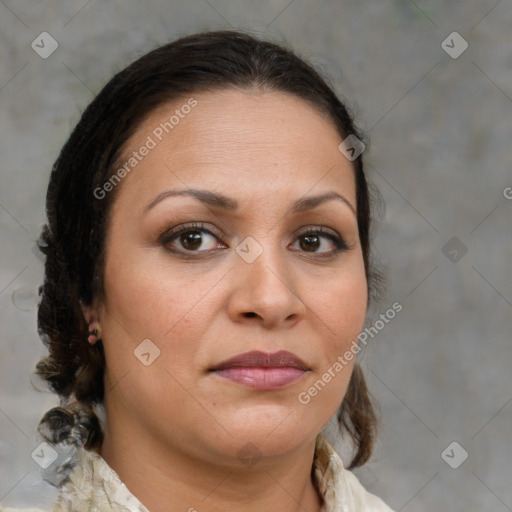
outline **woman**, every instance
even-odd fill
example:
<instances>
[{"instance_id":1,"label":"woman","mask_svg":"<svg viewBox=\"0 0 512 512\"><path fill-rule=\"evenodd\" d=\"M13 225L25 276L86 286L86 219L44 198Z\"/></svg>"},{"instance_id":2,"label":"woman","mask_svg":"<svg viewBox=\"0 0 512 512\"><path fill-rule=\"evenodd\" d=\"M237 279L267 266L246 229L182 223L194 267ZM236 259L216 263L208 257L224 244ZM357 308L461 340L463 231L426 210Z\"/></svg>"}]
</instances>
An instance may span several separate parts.
<instances>
[{"instance_id":1,"label":"woman","mask_svg":"<svg viewBox=\"0 0 512 512\"><path fill-rule=\"evenodd\" d=\"M47 194L48 221L39 243L47 258L38 315L39 328L50 354L36 369L62 399L62 406L48 411L38 428L45 438L45 478L62 490L53 511L125 510L176 511L390 511L382 501L365 490L320 433L334 414L353 442L354 454L350 468L362 465L371 455L377 421L363 375L350 350L362 328L369 299L377 284L370 260L370 204L361 151L364 146L347 110L318 74L289 50L236 32L212 32L186 37L148 53L113 78L87 108L54 165ZM91 407L105 411L102 427Z\"/></svg>"}]
</instances>

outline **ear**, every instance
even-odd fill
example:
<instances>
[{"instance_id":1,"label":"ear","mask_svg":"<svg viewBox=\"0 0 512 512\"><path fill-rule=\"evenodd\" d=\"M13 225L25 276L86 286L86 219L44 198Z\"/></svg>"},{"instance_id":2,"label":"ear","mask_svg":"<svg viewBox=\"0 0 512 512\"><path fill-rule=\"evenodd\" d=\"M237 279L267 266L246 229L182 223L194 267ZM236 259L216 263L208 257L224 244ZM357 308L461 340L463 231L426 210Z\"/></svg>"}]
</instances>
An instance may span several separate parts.
<instances>
[{"instance_id":1,"label":"ear","mask_svg":"<svg viewBox=\"0 0 512 512\"><path fill-rule=\"evenodd\" d=\"M93 322L98 322L99 320L99 314L98 316L99 309L95 304L89 305L81 304L81 307L82 313L87 324L91 324Z\"/></svg>"}]
</instances>

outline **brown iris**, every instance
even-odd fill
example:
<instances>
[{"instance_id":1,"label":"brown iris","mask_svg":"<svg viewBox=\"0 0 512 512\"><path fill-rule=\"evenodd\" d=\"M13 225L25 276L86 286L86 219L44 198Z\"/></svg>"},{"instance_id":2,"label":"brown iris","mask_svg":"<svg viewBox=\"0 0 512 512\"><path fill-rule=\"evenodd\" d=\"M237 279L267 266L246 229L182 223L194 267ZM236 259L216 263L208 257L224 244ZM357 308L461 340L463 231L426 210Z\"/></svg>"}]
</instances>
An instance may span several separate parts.
<instances>
[{"instance_id":1,"label":"brown iris","mask_svg":"<svg viewBox=\"0 0 512 512\"><path fill-rule=\"evenodd\" d=\"M201 232L197 231L193 231L182 234L180 237L180 241L184 248L190 250L198 249L202 242L202 237Z\"/></svg>"},{"instance_id":2,"label":"brown iris","mask_svg":"<svg viewBox=\"0 0 512 512\"><path fill-rule=\"evenodd\" d=\"M319 248L320 244L319 237L316 235L306 235L300 238L300 245L302 249L307 251L312 250L316 250Z\"/></svg>"}]
</instances>

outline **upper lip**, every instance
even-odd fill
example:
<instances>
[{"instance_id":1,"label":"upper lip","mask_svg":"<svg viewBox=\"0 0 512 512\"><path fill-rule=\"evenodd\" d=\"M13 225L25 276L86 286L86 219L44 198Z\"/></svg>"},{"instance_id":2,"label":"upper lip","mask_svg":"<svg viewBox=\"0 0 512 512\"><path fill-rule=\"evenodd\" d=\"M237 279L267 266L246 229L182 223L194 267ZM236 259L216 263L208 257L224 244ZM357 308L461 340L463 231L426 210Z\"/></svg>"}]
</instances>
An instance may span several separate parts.
<instances>
[{"instance_id":1,"label":"upper lip","mask_svg":"<svg viewBox=\"0 0 512 512\"><path fill-rule=\"evenodd\" d=\"M221 363L210 369L211 371L222 370L238 367L294 367L306 371L310 369L307 366L299 357L292 353L287 351L280 351L273 353L268 353L260 351L251 351L239 354Z\"/></svg>"}]
</instances>

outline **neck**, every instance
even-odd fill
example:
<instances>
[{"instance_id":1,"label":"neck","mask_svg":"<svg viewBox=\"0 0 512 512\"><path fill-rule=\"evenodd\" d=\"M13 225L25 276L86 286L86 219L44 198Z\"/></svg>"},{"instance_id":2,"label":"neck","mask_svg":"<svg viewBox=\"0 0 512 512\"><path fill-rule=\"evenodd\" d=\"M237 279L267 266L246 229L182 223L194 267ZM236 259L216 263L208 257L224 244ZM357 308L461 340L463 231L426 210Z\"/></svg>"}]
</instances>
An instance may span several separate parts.
<instances>
[{"instance_id":1,"label":"neck","mask_svg":"<svg viewBox=\"0 0 512 512\"><path fill-rule=\"evenodd\" d=\"M311 471L315 446L314 441L288 455L279 457L276 461L262 463L263 459L250 468L206 462L188 454L185 447L163 445L154 437L137 432L133 424L112 424L107 422L104 442L100 454L132 493L152 512L204 512L215 512L277 510L281 512L320 512L322 501L311 479Z\"/></svg>"}]
</instances>

